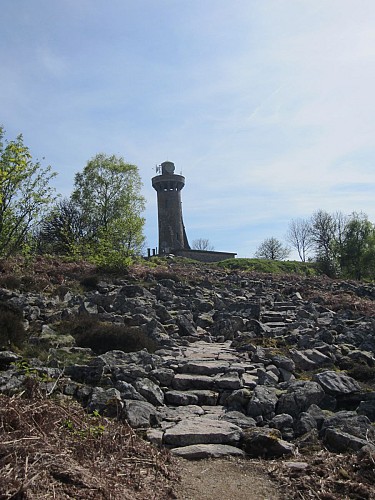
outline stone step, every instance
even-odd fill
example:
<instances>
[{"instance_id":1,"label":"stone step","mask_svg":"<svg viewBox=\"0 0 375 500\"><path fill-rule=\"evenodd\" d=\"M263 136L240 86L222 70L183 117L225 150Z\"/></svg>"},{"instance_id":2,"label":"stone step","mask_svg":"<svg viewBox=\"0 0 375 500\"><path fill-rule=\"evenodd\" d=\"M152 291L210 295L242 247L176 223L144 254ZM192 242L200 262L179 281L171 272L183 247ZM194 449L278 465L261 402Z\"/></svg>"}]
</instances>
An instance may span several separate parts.
<instances>
[{"instance_id":1,"label":"stone step","mask_svg":"<svg viewBox=\"0 0 375 500\"><path fill-rule=\"evenodd\" d=\"M230 347L231 341L227 341L223 343L208 343L200 340L180 349L184 357L184 358L190 361L201 361L216 360L232 362L239 361L241 357L234 349Z\"/></svg>"},{"instance_id":2,"label":"stone step","mask_svg":"<svg viewBox=\"0 0 375 500\"><path fill-rule=\"evenodd\" d=\"M269 322L265 323L265 325L272 329L280 328L284 328L287 324L286 322L280 321L272 321L274 322Z\"/></svg>"},{"instance_id":3,"label":"stone step","mask_svg":"<svg viewBox=\"0 0 375 500\"><path fill-rule=\"evenodd\" d=\"M179 391L204 390L217 390L221 391L226 390L235 390L243 387L243 383L237 371L229 371L225 373L220 373L215 376L202 375L198 374L193 374L177 373L172 381L172 389Z\"/></svg>"},{"instance_id":4,"label":"stone step","mask_svg":"<svg viewBox=\"0 0 375 500\"><path fill-rule=\"evenodd\" d=\"M206 360L199 361L199 360L193 361L188 361L178 367L177 372L180 373L190 374L209 375L215 375L219 373L224 373L229 370L230 364L228 361Z\"/></svg>"},{"instance_id":5,"label":"stone step","mask_svg":"<svg viewBox=\"0 0 375 500\"><path fill-rule=\"evenodd\" d=\"M286 315L285 312L282 313L278 311L270 310L266 310L262 312L262 317L267 316L271 316L269 317L276 316L284 316Z\"/></svg>"},{"instance_id":6,"label":"stone step","mask_svg":"<svg viewBox=\"0 0 375 500\"><path fill-rule=\"evenodd\" d=\"M265 323L269 323L274 322L283 321L286 319L286 315L282 315L277 313L271 314L272 313L262 314L262 322Z\"/></svg>"},{"instance_id":7,"label":"stone step","mask_svg":"<svg viewBox=\"0 0 375 500\"><path fill-rule=\"evenodd\" d=\"M218 404L219 393L214 391L208 390L196 390L180 391L173 390L165 392L165 402L170 405L177 406L197 405L214 406Z\"/></svg>"},{"instance_id":8,"label":"stone step","mask_svg":"<svg viewBox=\"0 0 375 500\"><path fill-rule=\"evenodd\" d=\"M296 308L295 304L287 302L275 302L274 305L273 310L276 311L294 311Z\"/></svg>"},{"instance_id":9,"label":"stone step","mask_svg":"<svg viewBox=\"0 0 375 500\"><path fill-rule=\"evenodd\" d=\"M213 390L215 385L215 379L212 377L207 375L191 374L181 374L177 373L172 382L172 388L176 390L193 390L197 389L208 390Z\"/></svg>"},{"instance_id":10,"label":"stone step","mask_svg":"<svg viewBox=\"0 0 375 500\"><path fill-rule=\"evenodd\" d=\"M234 446L238 445L242 432L241 428L231 423L224 421L213 420L197 417L178 422L175 426L166 429L163 438L163 444L173 448L199 444L226 444Z\"/></svg>"}]
</instances>

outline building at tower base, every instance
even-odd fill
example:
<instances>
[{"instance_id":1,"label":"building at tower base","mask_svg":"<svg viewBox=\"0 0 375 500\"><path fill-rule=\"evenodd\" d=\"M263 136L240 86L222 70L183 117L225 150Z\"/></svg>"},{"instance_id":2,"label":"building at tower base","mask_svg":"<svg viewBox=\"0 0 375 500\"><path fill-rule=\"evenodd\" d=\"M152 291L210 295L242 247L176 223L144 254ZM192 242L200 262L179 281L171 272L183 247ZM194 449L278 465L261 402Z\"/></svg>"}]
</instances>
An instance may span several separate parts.
<instances>
[{"instance_id":1,"label":"building at tower base","mask_svg":"<svg viewBox=\"0 0 375 500\"><path fill-rule=\"evenodd\" d=\"M229 259L235 258L237 254L230 252L208 251L191 249L189 250L178 250L174 252L174 255L208 263L214 262L218 262Z\"/></svg>"}]
</instances>

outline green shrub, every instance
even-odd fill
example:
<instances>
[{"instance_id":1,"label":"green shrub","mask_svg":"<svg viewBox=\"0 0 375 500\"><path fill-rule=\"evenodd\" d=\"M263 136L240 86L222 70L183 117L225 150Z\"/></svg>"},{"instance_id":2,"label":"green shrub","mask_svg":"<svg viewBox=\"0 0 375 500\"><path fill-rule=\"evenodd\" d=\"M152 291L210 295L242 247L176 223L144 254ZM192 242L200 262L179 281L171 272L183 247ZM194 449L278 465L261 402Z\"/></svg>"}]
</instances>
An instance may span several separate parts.
<instances>
[{"instance_id":1,"label":"green shrub","mask_svg":"<svg viewBox=\"0 0 375 500\"><path fill-rule=\"evenodd\" d=\"M102 354L111 350L120 350L126 352L132 352L141 350L145 348L150 352L154 352L159 347L157 343L151 339L138 327L131 327L120 324L101 322L94 316L83 315L64 322L59 326L63 333L70 333L75 339L77 347L91 348L97 354Z\"/></svg>"},{"instance_id":2,"label":"green shrub","mask_svg":"<svg viewBox=\"0 0 375 500\"><path fill-rule=\"evenodd\" d=\"M23 315L21 311L11 305L4 303L0 303L0 349L21 348L26 338L26 334L23 322Z\"/></svg>"}]
</instances>

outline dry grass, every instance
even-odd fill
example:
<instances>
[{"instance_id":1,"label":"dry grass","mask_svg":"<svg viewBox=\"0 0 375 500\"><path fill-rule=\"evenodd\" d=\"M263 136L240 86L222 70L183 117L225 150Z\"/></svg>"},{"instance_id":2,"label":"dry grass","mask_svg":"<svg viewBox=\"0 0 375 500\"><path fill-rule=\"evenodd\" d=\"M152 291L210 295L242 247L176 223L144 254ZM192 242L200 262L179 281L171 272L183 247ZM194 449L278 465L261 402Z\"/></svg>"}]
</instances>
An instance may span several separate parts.
<instances>
[{"instance_id":1,"label":"dry grass","mask_svg":"<svg viewBox=\"0 0 375 500\"><path fill-rule=\"evenodd\" d=\"M58 286L65 285L78 284L79 280L94 273L97 269L94 265L83 261L73 262L68 262L58 257L38 256L29 261L20 256L16 256L6 259L0 259L0 287L12 289L19 289L22 291L47 292L51 292Z\"/></svg>"},{"instance_id":2,"label":"dry grass","mask_svg":"<svg viewBox=\"0 0 375 500\"><path fill-rule=\"evenodd\" d=\"M32 399L0 395L0 500L47 499L106 499L114 500L167 499L172 495L171 483L177 477L168 452L164 450L159 450L139 438L128 425L98 416L92 416L85 414L82 408L70 400L67 405L43 398Z\"/></svg>"},{"instance_id":3,"label":"dry grass","mask_svg":"<svg viewBox=\"0 0 375 500\"><path fill-rule=\"evenodd\" d=\"M360 297L353 293L343 292L342 291L333 293L328 291L319 291L319 294L314 293L310 293L308 298L313 301L316 300L323 301L325 306L336 312L352 311L355 316L365 315L371 317L375 316L375 301L368 298Z\"/></svg>"},{"instance_id":4,"label":"dry grass","mask_svg":"<svg viewBox=\"0 0 375 500\"><path fill-rule=\"evenodd\" d=\"M351 499L364 500L375 500L375 468L374 453L369 452L360 454L334 454L324 450L310 457L302 456L298 458L307 466L302 468L292 467L290 463L277 461L269 463L267 467L272 479L278 482L281 491L289 493L284 497L290 500L308 500L312 499L325 500L347 500Z\"/></svg>"}]
</instances>

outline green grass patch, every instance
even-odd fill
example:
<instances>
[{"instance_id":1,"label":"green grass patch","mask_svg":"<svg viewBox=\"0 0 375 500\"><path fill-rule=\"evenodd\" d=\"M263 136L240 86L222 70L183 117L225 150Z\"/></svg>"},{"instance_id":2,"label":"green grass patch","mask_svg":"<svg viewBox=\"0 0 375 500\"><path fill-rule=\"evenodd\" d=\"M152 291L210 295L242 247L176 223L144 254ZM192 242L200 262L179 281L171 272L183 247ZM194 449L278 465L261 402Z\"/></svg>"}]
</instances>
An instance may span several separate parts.
<instances>
[{"instance_id":1,"label":"green grass patch","mask_svg":"<svg viewBox=\"0 0 375 500\"><path fill-rule=\"evenodd\" d=\"M314 263L310 263L295 261L280 261L263 259L247 258L236 258L234 259L228 259L215 264L219 267L228 270L237 270L276 274L296 274L304 276L317 276L317 271Z\"/></svg>"}]
</instances>

